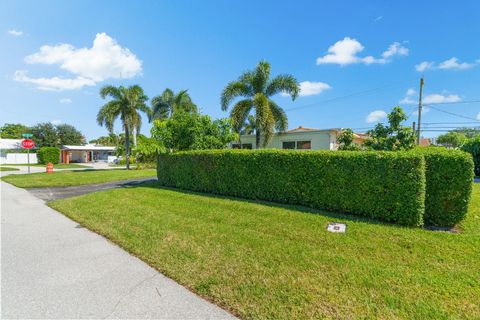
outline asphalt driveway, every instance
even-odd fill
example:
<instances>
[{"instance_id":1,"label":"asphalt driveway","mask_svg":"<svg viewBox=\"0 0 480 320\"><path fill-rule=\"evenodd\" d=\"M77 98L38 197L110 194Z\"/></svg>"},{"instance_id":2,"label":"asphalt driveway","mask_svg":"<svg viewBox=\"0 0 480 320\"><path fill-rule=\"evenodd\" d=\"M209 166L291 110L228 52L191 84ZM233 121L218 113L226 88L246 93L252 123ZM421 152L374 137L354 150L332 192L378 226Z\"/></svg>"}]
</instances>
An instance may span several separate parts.
<instances>
[{"instance_id":1,"label":"asphalt driveway","mask_svg":"<svg viewBox=\"0 0 480 320\"><path fill-rule=\"evenodd\" d=\"M48 201L70 197L76 196L93 192L105 190L114 188L132 186L151 181L156 181L156 178L142 178L140 179L133 179L118 181L96 184L74 186L62 187L31 188L27 188L28 191L35 196L43 200Z\"/></svg>"}]
</instances>

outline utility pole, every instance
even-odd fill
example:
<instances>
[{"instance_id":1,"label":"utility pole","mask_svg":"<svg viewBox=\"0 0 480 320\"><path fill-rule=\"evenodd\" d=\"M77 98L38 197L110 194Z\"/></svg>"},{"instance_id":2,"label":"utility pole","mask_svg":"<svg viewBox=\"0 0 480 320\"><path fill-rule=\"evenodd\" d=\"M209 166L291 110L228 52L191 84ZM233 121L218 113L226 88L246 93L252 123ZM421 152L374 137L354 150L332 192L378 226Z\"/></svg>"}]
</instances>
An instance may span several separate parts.
<instances>
[{"instance_id":1,"label":"utility pole","mask_svg":"<svg viewBox=\"0 0 480 320\"><path fill-rule=\"evenodd\" d=\"M415 120L412 124L413 135L414 134L415 136L416 128L416 123Z\"/></svg>"},{"instance_id":2,"label":"utility pole","mask_svg":"<svg viewBox=\"0 0 480 320\"><path fill-rule=\"evenodd\" d=\"M418 110L418 114L417 141L417 145L420 145L421 125L422 105L422 98L424 82L423 76L420 80L419 100Z\"/></svg>"}]
</instances>

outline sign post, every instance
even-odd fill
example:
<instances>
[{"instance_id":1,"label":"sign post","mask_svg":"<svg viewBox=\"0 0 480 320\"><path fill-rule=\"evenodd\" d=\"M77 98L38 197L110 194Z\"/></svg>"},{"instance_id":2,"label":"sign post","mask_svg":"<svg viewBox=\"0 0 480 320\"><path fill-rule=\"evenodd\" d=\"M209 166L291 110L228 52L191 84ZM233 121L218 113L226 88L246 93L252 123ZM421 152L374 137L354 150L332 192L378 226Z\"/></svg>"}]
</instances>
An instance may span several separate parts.
<instances>
[{"instance_id":1,"label":"sign post","mask_svg":"<svg viewBox=\"0 0 480 320\"><path fill-rule=\"evenodd\" d=\"M30 138L34 135L28 133L22 134L22 138L23 137L26 139L22 140L22 147L26 149L27 149L27 157L28 169L28 173L30 173L30 165L29 154L29 150L35 146L35 143Z\"/></svg>"}]
</instances>

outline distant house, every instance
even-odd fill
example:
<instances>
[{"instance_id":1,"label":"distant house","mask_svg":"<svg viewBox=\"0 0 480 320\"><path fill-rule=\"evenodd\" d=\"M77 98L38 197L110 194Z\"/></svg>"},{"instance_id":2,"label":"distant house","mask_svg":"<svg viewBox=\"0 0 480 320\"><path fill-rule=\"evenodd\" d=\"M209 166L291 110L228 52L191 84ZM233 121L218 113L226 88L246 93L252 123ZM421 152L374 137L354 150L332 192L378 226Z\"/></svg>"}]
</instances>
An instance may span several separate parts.
<instances>
[{"instance_id":1,"label":"distant house","mask_svg":"<svg viewBox=\"0 0 480 320\"><path fill-rule=\"evenodd\" d=\"M65 145L61 147L61 163L77 163L100 162L114 162L117 158L115 155L115 147L105 146L101 146L89 144L85 145Z\"/></svg>"},{"instance_id":2,"label":"distant house","mask_svg":"<svg viewBox=\"0 0 480 320\"><path fill-rule=\"evenodd\" d=\"M300 127L281 133L275 133L272 139L266 148L287 149L314 150L335 150L338 148L337 137L342 132L342 128L322 129L306 128L299 126ZM255 135L243 135L240 137L242 148L248 149L252 149L256 148ZM362 144L366 138L366 134L356 133L355 136L355 143ZM233 148L240 148L240 142L235 142L230 146Z\"/></svg>"}]
</instances>

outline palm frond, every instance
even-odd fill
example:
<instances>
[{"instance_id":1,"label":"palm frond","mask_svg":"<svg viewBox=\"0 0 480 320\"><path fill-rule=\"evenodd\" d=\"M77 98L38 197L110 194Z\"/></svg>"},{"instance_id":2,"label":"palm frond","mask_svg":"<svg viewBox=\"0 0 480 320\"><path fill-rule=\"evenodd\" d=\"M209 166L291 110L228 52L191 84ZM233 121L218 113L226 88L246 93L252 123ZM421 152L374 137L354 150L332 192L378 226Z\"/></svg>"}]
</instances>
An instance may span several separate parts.
<instances>
[{"instance_id":1,"label":"palm frond","mask_svg":"<svg viewBox=\"0 0 480 320\"><path fill-rule=\"evenodd\" d=\"M250 99L243 99L245 100L238 101L233 107L231 112L230 117L232 120L232 124L235 131L236 132L240 132L242 128L245 124L245 122L253 106L253 101Z\"/></svg>"},{"instance_id":2,"label":"palm frond","mask_svg":"<svg viewBox=\"0 0 480 320\"><path fill-rule=\"evenodd\" d=\"M273 101L269 99L269 103L271 111L272 114L275 122L275 129L278 131L283 132L287 130L288 126L288 118L284 110Z\"/></svg>"},{"instance_id":3,"label":"palm frond","mask_svg":"<svg viewBox=\"0 0 480 320\"><path fill-rule=\"evenodd\" d=\"M235 98L240 97L252 97L252 92L251 88L247 82L241 81L233 81L229 83L224 89L221 95L221 107L223 111L227 110L228 106Z\"/></svg>"},{"instance_id":4,"label":"palm frond","mask_svg":"<svg viewBox=\"0 0 480 320\"><path fill-rule=\"evenodd\" d=\"M300 90L299 85L296 79L291 75L286 74L277 76L271 80L268 84L266 89L266 93L267 97L269 97L282 92L289 94L294 101L298 95Z\"/></svg>"},{"instance_id":5,"label":"palm frond","mask_svg":"<svg viewBox=\"0 0 480 320\"><path fill-rule=\"evenodd\" d=\"M255 93L261 93L265 92L266 87L268 83L270 75L270 64L266 61L261 60L257 65L255 69L254 74L252 85Z\"/></svg>"},{"instance_id":6,"label":"palm frond","mask_svg":"<svg viewBox=\"0 0 480 320\"><path fill-rule=\"evenodd\" d=\"M106 85L100 89L100 96L103 98L101 99L105 99L105 97L109 96L115 99L117 99L119 100L123 98L121 88L123 87L117 87L110 85Z\"/></svg>"},{"instance_id":7,"label":"palm frond","mask_svg":"<svg viewBox=\"0 0 480 320\"><path fill-rule=\"evenodd\" d=\"M264 94L260 93L255 95L253 102L256 112L256 127L263 135L263 146L266 146L270 142L274 132L275 121L267 98Z\"/></svg>"}]
</instances>

